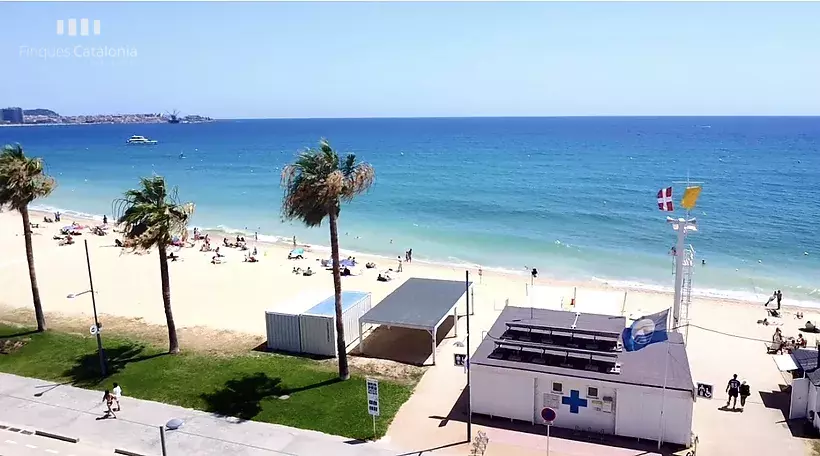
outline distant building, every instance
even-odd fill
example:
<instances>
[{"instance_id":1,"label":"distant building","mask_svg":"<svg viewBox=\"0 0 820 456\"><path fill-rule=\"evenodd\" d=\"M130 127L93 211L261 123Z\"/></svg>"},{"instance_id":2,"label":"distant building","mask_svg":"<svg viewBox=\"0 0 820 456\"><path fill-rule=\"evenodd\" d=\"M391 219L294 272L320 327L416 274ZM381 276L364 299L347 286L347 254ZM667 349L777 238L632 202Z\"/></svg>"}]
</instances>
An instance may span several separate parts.
<instances>
[{"instance_id":1,"label":"distant building","mask_svg":"<svg viewBox=\"0 0 820 456\"><path fill-rule=\"evenodd\" d=\"M22 124L24 119L23 112L22 108L16 107L11 107L0 110L0 119L2 122L14 124Z\"/></svg>"},{"instance_id":2,"label":"distant building","mask_svg":"<svg viewBox=\"0 0 820 456\"><path fill-rule=\"evenodd\" d=\"M472 379L471 384L473 413L539 424L545 424L541 409L548 407L555 411L554 425L591 436L606 434L650 440L659 440L688 447L692 440L692 424L695 390L682 337L679 333L669 333L667 342L650 345L638 351L628 352L622 349L621 334L627 323L624 317L507 306L500 315L470 360Z\"/></svg>"}]
</instances>

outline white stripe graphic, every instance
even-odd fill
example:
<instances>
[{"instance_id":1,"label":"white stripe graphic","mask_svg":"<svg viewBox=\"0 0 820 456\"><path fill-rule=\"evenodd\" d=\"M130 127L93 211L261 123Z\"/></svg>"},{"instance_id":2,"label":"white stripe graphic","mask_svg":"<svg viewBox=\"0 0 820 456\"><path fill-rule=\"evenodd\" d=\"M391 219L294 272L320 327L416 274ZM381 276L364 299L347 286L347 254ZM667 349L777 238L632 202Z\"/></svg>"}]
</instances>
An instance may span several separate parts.
<instances>
[{"instance_id":1,"label":"white stripe graphic","mask_svg":"<svg viewBox=\"0 0 820 456\"><path fill-rule=\"evenodd\" d=\"M84 18L80 20L80 35L83 36L88 36L89 32L89 20L86 18Z\"/></svg>"},{"instance_id":2,"label":"white stripe graphic","mask_svg":"<svg viewBox=\"0 0 820 456\"><path fill-rule=\"evenodd\" d=\"M63 35L64 33L64 20L57 20L57 35Z\"/></svg>"},{"instance_id":3,"label":"white stripe graphic","mask_svg":"<svg viewBox=\"0 0 820 456\"><path fill-rule=\"evenodd\" d=\"M94 35L100 35L100 28L101 24L100 20L94 20L93 23L93 31Z\"/></svg>"},{"instance_id":4,"label":"white stripe graphic","mask_svg":"<svg viewBox=\"0 0 820 456\"><path fill-rule=\"evenodd\" d=\"M68 22L68 36L76 36L77 32L77 24L76 19L69 19Z\"/></svg>"}]
</instances>

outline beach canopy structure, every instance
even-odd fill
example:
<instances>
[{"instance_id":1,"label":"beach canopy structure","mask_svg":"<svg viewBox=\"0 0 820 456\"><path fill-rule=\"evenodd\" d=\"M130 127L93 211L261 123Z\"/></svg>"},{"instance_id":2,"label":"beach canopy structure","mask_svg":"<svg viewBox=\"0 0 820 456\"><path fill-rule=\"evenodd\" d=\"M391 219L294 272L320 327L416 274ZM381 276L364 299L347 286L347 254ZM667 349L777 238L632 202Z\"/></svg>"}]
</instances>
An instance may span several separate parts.
<instances>
[{"instance_id":1,"label":"beach canopy structure","mask_svg":"<svg viewBox=\"0 0 820 456\"><path fill-rule=\"evenodd\" d=\"M410 278L403 284L365 314L359 319L360 327L360 333L364 334L361 327L366 324L422 330L429 331L432 341L432 363L436 363L436 334L439 327L452 312L455 321L454 326L457 336L457 308L460 301L465 298L468 289L472 286L472 282L420 278ZM364 336L362 336L360 349L364 354Z\"/></svg>"}]
</instances>

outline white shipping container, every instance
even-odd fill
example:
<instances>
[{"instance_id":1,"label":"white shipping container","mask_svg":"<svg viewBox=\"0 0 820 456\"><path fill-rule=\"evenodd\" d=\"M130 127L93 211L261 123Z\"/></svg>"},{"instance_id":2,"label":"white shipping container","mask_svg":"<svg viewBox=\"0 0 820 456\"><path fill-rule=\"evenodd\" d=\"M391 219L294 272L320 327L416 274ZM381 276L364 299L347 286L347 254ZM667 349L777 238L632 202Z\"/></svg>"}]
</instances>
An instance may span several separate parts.
<instances>
[{"instance_id":1,"label":"white shipping container","mask_svg":"<svg viewBox=\"0 0 820 456\"><path fill-rule=\"evenodd\" d=\"M315 306L316 302L326 296L327 292L314 291L300 295L293 299L279 304L272 309L266 311L266 321L267 349L297 353L302 353L300 322L299 316L302 312Z\"/></svg>"},{"instance_id":2,"label":"white shipping container","mask_svg":"<svg viewBox=\"0 0 820 456\"><path fill-rule=\"evenodd\" d=\"M334 357L338 355L336 347L335 304L335 296L330 296L304 312L300 316L300 348L303 353ZM345 344L348 348L359 339L359 318L371 309L372 303L371 294L366 292L348 291L342 291L342 317L345 336Z\"/></svg>"}]
</instances>

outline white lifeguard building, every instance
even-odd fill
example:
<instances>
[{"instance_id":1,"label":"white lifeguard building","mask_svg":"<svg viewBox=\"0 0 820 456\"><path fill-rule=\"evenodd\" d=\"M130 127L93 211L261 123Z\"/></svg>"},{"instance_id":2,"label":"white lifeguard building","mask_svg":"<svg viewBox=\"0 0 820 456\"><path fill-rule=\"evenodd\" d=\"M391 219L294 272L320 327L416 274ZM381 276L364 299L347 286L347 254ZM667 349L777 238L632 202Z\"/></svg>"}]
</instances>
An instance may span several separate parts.
<instances>
[{"instance_id":1,"label":"white lifeguard building","mask_svg":"<svg viewBox=\"0 0 820 456\"><path fill-rule=\"evenodd\" d=\"M668 332L668 341L649 345L637 351L624 351L621 339L626 323L626 317L523 307L506 307L496 321L471 358L471 392L473 413L544 425L540 412L548 406L558 412L553 426L591 434L612 435L690 446L693 438L692 429L693 411L696 393L682 335L675 332Z\"/></svg>"}]
</instances>

